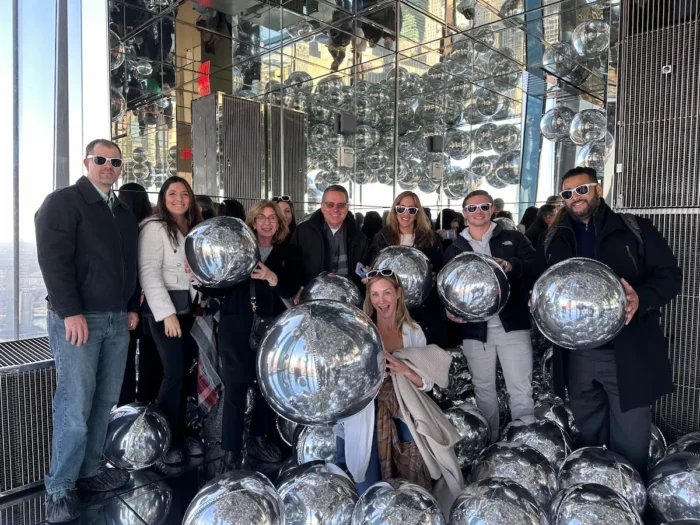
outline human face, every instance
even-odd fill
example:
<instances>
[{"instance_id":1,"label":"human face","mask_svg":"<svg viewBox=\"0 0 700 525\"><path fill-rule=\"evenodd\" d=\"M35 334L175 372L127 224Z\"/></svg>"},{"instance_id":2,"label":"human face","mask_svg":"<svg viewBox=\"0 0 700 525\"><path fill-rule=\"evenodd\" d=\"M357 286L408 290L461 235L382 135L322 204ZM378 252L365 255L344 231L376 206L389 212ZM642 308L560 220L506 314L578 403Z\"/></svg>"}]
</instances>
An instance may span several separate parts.
<instances>
[{"instance_id":1,"label":"human face","mask_svg":"<svg viewBox=\"0 0 700 525\"><path fill-rule=\"evenodd\" d=\"M326 193L325 199L322 204L322 213L328 225L332 229L339 229L348 214L348 207L346 197L342 192L336 191L331 191Z\"/></svg>"},{"instance_id":2,"label":"human face","mask_svg":"<svg viewBox=\"0 0 700 525\"><path fill-rule=\"evenodd\" d=\"M274 209L270 207L266 207L255 219L256 231L259 241L265 241L270 242L276 233L279 227L278 218Z\"/></svg>"},{"instance_id":3,"label":"human face","mask_svg":"<svg viewBox=\"0 0 700 525\"><path fill-rule=\"evenodd\" d=\"M556 213L553 214L544 216L543 219L547 225L548 226L550 225L556 216Z\"/></svg>"},{"instance_id":4,"label":"human face","mask_svg":"<svg viewBox=\"0 0 700 525\"><path fill-rule=\"evenodd\" d=\"M493 205L488 211L484 211L479 207L477 206L476 211L470 213L463 209L463 214L467 223L471 227L483 227L489 225L492 216L495 211L495 207ZM471 204L477 205L491 202L487 196L481 195L477 195L468 199L464 206L464 208Z\"/></svg>"},{"instance_id":5,"label":"human face","mask_svg":"<svg viewBox=\"0 0 700 525\"><path fill-rule=\"evenodd\" d=\"M290 224L293 218L293 211L291 206L288 202L279 201L277 204L282 212L285 219L285 222L288 226Z\"/></svg>"},{"instance_id":6,"label":"human face","mask_svg":"<svg viewBox=\"0 0 700 525\"><path fill-rule=\"evenodd\" d=\"M396 214L399 226L403 229L414 229L417 217L417 214L411 215L408 209L405 209L403 213L398 213ZM415 208L416 204L413 198L409 195L403 198L399 201L398 206L402 206L406 208Z\"/></svg>"},{"instance_id":7,"label":"human face","mask_svg":"<svg viewBox=\"0 0 700 525\"><path fill-rule=\"evenodd\" d=\"M593 216L600 206L601 188L598 183L595 187L589 187L588 193L584 195L580 195L574 191L571 199L567 200L564 204L571 213L581 221L586 222ZM562 190L572 190L579 186L593 182L588 175L583 174L570 177L565 180L562 185Z\"/></svg>"},{"instance_id":8,"label":"human face","mask_svg":"<svg viewBox=\"0 0 700 525\"><path fill-rule=\"evenodd\" d=\"M190 196L187 188L182 182L175 182L169 186L165 196L165 200L166 208L174 218L183 217L187 212L190 205Z\"/></svg>"},{"instance_id":9,"label":"human face","mask_svg":"<svg viewBox=\"0 0 700 525\"><path fill-rule=\"evenodd\" d=\"M380 279L372 283L369 291L371 303L377 313L377 317L387 321L392 321L395 319L398 300L398 295L392 282L387 279Z\"/></svg>"},{"instance_id":10,"label":"human face","mask_svg":"<svg viewBox=\"0 0 700 525\"><path fill-rule=\"evenodd\" d=\"M121 168L114 168L109 161L102 165L98 165L91 159L85 158L84 163L88 171L87 175L90 181L106 193L109 193L111 187L117 180L121 173ZM109 145L97 144L90 155L112 158L121 158L119 150Z\"/></svg>"}]
</instances>

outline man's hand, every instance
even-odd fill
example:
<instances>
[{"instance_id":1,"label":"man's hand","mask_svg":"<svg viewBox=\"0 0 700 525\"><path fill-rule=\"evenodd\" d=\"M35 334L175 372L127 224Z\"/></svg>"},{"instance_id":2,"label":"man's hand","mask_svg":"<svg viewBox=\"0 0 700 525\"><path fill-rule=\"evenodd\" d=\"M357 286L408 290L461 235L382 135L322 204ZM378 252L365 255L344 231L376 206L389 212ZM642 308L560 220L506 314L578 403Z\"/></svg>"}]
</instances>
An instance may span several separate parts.
<instances>
[{"instance_id":1,"label":"man's hand","mask_svg":"<svg viewBox=\"0 0 700 525\"><path fill-rule=\"evenodd\" d=\"M84 315L80 314L64 318L64 323L66 334L66 341L70 342L73 346L79 347L88 341L88 326Z\"/></svg>"},{"instance_id":2,"label":"man's hand","mask_svg":"<svg viewBox=\"0 0 700 525\"><path fill-rule=\"evenodd\" d=\"M503 270L507 273L512 271L512 266L510 262L506 260L494 257L494 260L500 265Z\"/></svg>"},{"instance_id":3,"label":"man's hand","mask_svg":"<svg viewBox=\"0 0 700 525\"><path fill-rule=\"evenodd\" d=\"M627 301L625 325L628 325L636 312L639 306L639 298L636 292L626 280L622 279L621 278L621 282L625 291Z\"/></svg>"},{"instance_id":4,"label":"man's hand","mask_svg":"<svg viewBox=\"0 0 700 525\"><path fill-rule=\"evenodd\" d=\"M133 330L137 328L139 321L139 316L137 313L133 312L129 312L127 317L128 319L128 328L129 330Z\"/></svg>"},{"instance_id":5,"label":"man's hand","mask_svg":"<svg viewBox=\"0 0 700 525\"><path fill-rule=\"evenodd\" d=\"M446 311L446 315L448 319L456 323L461 324L465 324L468 322L467 321L463 319L456 316L447 310Z\"/></svg>"}]
</instances>

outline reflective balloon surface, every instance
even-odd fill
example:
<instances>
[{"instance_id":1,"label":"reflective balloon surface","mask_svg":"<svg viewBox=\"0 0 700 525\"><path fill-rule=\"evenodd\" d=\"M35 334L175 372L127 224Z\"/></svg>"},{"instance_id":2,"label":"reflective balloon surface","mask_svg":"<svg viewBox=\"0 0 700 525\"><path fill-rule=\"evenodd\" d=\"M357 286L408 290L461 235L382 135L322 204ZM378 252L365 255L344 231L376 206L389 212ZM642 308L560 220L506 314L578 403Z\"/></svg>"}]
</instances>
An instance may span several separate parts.
<instances>
[{"instance_id":1,"label":"reflective balloon surface","mask_svg":"<svg viewBox=\"0 0 700 525\"><path fill-rule=\"evenodd\" d=\"M476 110L482 115L486 117L491 117L498 113L502 107L503 103L503 100L501 96L494 92L486 89L479 89L474 93L474 97L476 100Z\"/></svg>"},{"instance_id":2,"label":"reflective balloon surface","mask_svg":"<svg viewBox=\"0 0 700 525\"><path fill-rule=\"evenodd\" d=\"M188 507L183 520L183 525L215 525L219 524L242 525L254 524L265 525L284 525L284 512L282 499L266 476L257 472L234 470L226 473L216 478L204 486L197 494Z\"/></svg>"},{"instance_id":3,"label":"reflective balloon surface","mask_svg":"<svg viewBox=\"0 0 700 525\"><path fill-rule=\"evenodd\" d=\"M545 138L551 141L569 141L569 131L571 126L571 122L575 116L575 112L569 108L564 106L556 106L545 113L540 122L540 129Z\"/></svg>"},{"instance_id":4,"label":"reflective balloon surface","mask_svg":"<svg viewBox=\"0 0 700 525\"><path fill-rule=\"evenodd\" d=\"M616 491L608 487L594 483L585 483L571 486L561 491L552 503L550 513L551 523L559 525L589 525L600 524L631 525L644 525L638 513L630 503Z\"/></svg>"},{"instance_id":5,"label":"reflective balloon surface","mask_svg":"<svg viewBox=\"0 0 700 525\"><path fill-rule=\"evenodd\" d=\"M497 153L501 154L521 149L520 148L520 127L509 124L507 125L498 126L497 129L493 134L491 142L493 150Z\"/></svg>"},{"instance_id":6,"label":"reflective balloon surface","mask_svg":"<svg viewBox=\"0 0 700 525\"><path fill-rule=\"evenodd\" d=\"M700 519L700 456L689 452L681 452L668 455L654 466L647 474L648 486L647 486L649 505L656 512L666 521L686 519Z\"/></svg>"},{"instance_id":7,"label":"reflective balloon surface","mask_svg":"<svg viewBox=\"0 0 700 525\"><path fill-rule=\"evenodd\" d=\"M471 169L474 174L480 177L486 177L492 172L493 166L489 157L485 156L477 156L472 159L471 165Z\"/></svg>"},{"instance_id":8,"label":"reflective balloon surface","mask_svg":"<svg viewBox=\"0 0 700 525\"><path fill-rule=\"evenodd\" d=\"M125 57L125 48L118 34L111 30L109 30L109 42L110 64L110 70L114 71L120 67L124 63Z\"/></svg>"},{"instance_id":9,"label":"reflective balloon surface","mask_svg":"<svg viewBox=\"0 0 700 525\"><path fill-rule=\"evenodd\" d=\"M576 165L595 169L598 174L602 174L604 170L606 158L606 150L605 143L601 141L585 144L580 150L576 157Z\"/></svg>"},{"instance_id":10,"label":"reflective balloon surface","mask_svg":"<svg viewBox=\"0 0 700 525\"><path fill-rule=\"evenodd\" d=\"M272 408L288 420L303 424L328 425L355 414L367 406L375 397L384 379L384 352L380 336L374 324L362 311L340 302L323 300L301 304L287 310L273 322L260 344L257 359L257 373L261 391Z\"/></svg>"},{"instance_id":11,"label":"reflective balloon surface","mask_svg":"<svg viewBox=\"0 0 700 525\"><path fill-rule=\"evenodd\" d=\"M469 132L457 129L454 129L447 132L445 140L445 152L451 157L456 160L463 160L467 158L471 150L471 136Z\"/></svg>"},{"instance_id":12,"label":"reflective balloon surface","mask_svg":"<svg viewBox=\"0 0 700 525\"><path fill-rule=\"evenodd\" d=\"M355 507L352 519L352 525L409 525L413 524L428 525L446 525L446 521L434 497L424 488L405 480L391 480L377 482L368 488L360 498Z\"/></svg>"},{"instance_id":13,"label":"reflective balloon surface","mask_svg":"<svg viewBox=\"0 0 700 525\"><path fill-rule=\"evenodd\" d=\"M195 277L204 285L215 287L228 287L243 281L248 278L260 259L256 237L242 220L233 217L221 216L209 219L194 227L186 237L185 246L185 252L188 264Z\"/></svg>"},{"instance_id":14,"label":"reflective balloon surface","mask_svg":"<svg viewBox=\"0 0 700 525\"><path fill-rule=\"evenodd\" d=\"M572 444L570 438L559 426L552 422L544 420L529 424L523 424L516 422L509 424L504 431L505 440L509 442L518 442L531 446L543 454L550 462L555 469L558 469L566 458L571 452L572 448Z\"/></svg>"},{"instance_id":15,"label":"reflective balloon surface","mask_svg":"<svg viewBox=\"0 0 700 525\"><path fill-rule=\"evenodd\" d=\"M276 423L277 429L281 438L287 445L292 446L293 440L298 424L288 420L283 417L278 415L276 419Z\"/></svg>"},{"instance_id":16,"label":"reflective balloon surface","mask_svg":"<svg viewBox=\"0 0 700 525\"><path fill-rule=\"evenodd\" d=\"M638 512L643 513L646 502L646 491L641 476L625 458L603 447L585 447L575 451L567 457L559 472L559 482L562 489L581 483L597 483L609 487L624 496L634 507Z\"/></svg>"},{"instance_id":17,"label":"reflective balloon surface","mask_svg":"<svg viewBox=\"0 0 700 525\"><path fill-rule=\"evenodd\" d=\"M668 455L680 452L689 452L700 456L700 432L692 432L683 436L670 445L666 453Z\"/></svg>"},{"instance_id":18,"label":"reflective balloon surface","mask_svg":"<svg viewBox=\"0 0 700 525\"><path fill-rule=\"evenodd\" d=\"M521 485L511 479L491 477L475 482L465 488L455 500L450 513L450 525L549 525L545 514L531 494Z\"/></svg>"},{"instance_id":19,"label":"reflective balloon surface","mask_svg":"<svg viewBox=\"0 0 700 525\"><path fill-rule=\"evenodd\" d=\"M652 424L652 431L649 452L649 461L648 466L650 468L656 463L663 458L666 452L666 442L663 435L656 425Z\"/></svg>"},{"instance_id":20,"label":"reflective balloon surface","mask_svg":"<svg viewBox=\"0 0 700 525\"><path fill-rule=\"evenodd\" d=\"M455 445L454 449L462 468L468 467L477 457L480 453L491 442L491 435L489 423L480 411L475 407L467 402L445 410L444 413L447 418L457 430L462 439Z\"/></svg>"},{"instance_id":21,"label":"reflective balloon surface","mask_svg":"<svg viewBox=\"0 0 700 525\"><path fill-rule=\"evenodd\" d=\"M317 460L332 462L336 461L336 440L332 427L312 427L302 427L295 433L293 441L293 446L294 458L299 465L312 461Z\"/></svg>"},{"instance_id":22,"label":"reflective balloon surface","mask_svg":"<svg viewBox=\"0 0 700 525\"><path fill-rule=\"evenodd\" d=\"M487 151L492 149L492 143L494 136L497 132L499 127L494 124L490 123L480 127L473 132L473 138L475 149L482 151Z\"/></svg>"},{"instance_id":23,"label":"reflective balloon surface","mask_svg":"<svg viewBox=\"0 0 700 525\"><path fill-rule=\"evenodd\" d=\"M290 74L285 81L284 84L295 91L299 91L309 95L311 92L313 87L312 78L310 74L304 71L295 71Z\"/></svg>"},{"instance_id":24,"label":"reflective balloon surface","mask_svg":"<svg viewBox=\"0 0 700 525\"><path fill-rule=\"evenodd\" d=\"M596 109L589 109L578 112L571 121L570 130L570 138L576 145L582 145L593 142L604 140L606 136L606 115L604 111Z\"/></svg>"},{"instance_id":25,"label":"reflective balloon surface","mask_svg":"<svg viewBox=\"0 0 700 525\"><path fill-rule=\"evenodd\" d=\"M146 161L147 159L147 154L144 148L142 147L137 147L133 149L132 153L132 157L135 163L142 163Z\"/></svg>"},{"instance_id":26,"label":"reflective balloon surface","mask_svg":"<svg viewBox=\"0 0 700 525\"><path fill-rule=\"evenodd\" d=\"M499 156L494 166L494 175L504 183L510 185L520 183L521 161L521 157L520 152L508 152Z\"/></svg>"},{"instance_id":27,"label":"reflective balloon surface","mask_svg":"<svg viewBox=\"0 0 700 525\"><path fill-rule=\"evenodd\" d=\"M132 403L114 409L110 415L103 453L107 460L116 467L131 470L137 470L149 467L157 462L169 449L171 442L171 431L165 415L153 405L149 405L145 403Z\"/></svg>"},{"instance_id":28,"label":"reflective balloon surface","mask_svg":"<svg viewBox=\"0 0 700 525\"><path fill-rule=\"evenodd\" d=\"M117 498L111 498L102 509L104 521L107 525L140 525L145 522L149 525L168 525L167 519L173 503L173 489L163 482L160 475L150 470L144 470L137 473L132 472L130 484L137 488L126 491ZM136 518L137 513L142 519ZM136 474L145 474L142 477Z\"/></svg>"},{"instance_id":29,"label":"reflective balloon surface","mask_svg":"<svg viewBox=\"0 0 700 525\"><path fill-rule=\"evenodd\" d=\"M456 316L471 321L484 321L498 314L508 301L510 290L509 282L502 268L491 257L471 252L463 252L446 264L437 276L437 285L439 297L446 309Z\"/></svg>"},{"instance_id":30,"label":"reflective balloon surface","mask_svg":"<svg viewBox=\"0 0 700 525\"><path fill-rule=\"evenodd\" d=\"M485 449L475 461L472 470L472 479L476 481L487 478L498 477L508 478L522 485L535 499L542 508L547 508L557 491L558 487L556 472L550 463L540 452L529 446L519 443L513 443L497 442Z\"/></svg>"},{"instance_id":31,"label":"reflective balloon surface","mask_svg":"<svg viewBox=\"0 0 700 525\"><path fill-rule=\"evenodd\" d=\"M625 291L618 277L604 264L594 260L585 258L572 258L553 265L541 275L534 285L530 299L532 316L541 333L554 343L565 348L574 349L596 348L613 340L623 328L627 303Z\"/></svg>"},{"instance_id":32,"label":"reflective balloon surface","mask_svg":"<svg viewBox=\"0 0 700 525\"><path fill-rule=\"evenodd\" d=\"M596 19L586 21L578 25L574 30L572 36L572 43L574 48L579 55L586 57L597 55L605 51L609 48L610 40L610 26L603 20Z\"/></svg>"},{"instance_id":33,"label":"reflective balloon surface","mask_svg":"<svg viewBox=\"0 0 700 525\"><path fill-rule=\"evenodd\" d=\"M126 111L126 100L122 92L113 86L110 91L110 107L111 121L115 122L121 119L124 115Z\"/></svg>"},{"instance_id":34,"label":"reflective balloon surface","mask_svg":"<svg viewBox=\"0 0 700 525\"><path fill-rule=\"evenodd\" d=\"M575 420L571 411L558 397L550 397L535 404L535 416L537 420L546 420L551 421L558 425L565 433L575 440L577 439L579 432L575 424Z\"/></svg>"},{"instance_id":35,"label":"reflective balloon surface","mask_svg":"<svg viewBox=\"0 0 700 525\"><path fill-rule=\"evenodd\" d=\"M392 269L404 288L405 301L408 308L414 308L420 306L427 298L432 288L432 266L428 258L418 249L406 246L389 246L381 250L372 264L372 270L388 268Z\"/></svg>"},{"instance_id":36,"label":"reflective balloon surface","mask_svg":"<svg viewBox=\"0 0 700 525\"><path fill-rule=\"evenodd\" d=\"M308 283L305 286L300 297L300 302L306 302L314 300L325 299L339 301L346 303L359 308L362 303L362 297L357 286L346 277L326 272L322 272Z\"/></svg>"}]
</instances>

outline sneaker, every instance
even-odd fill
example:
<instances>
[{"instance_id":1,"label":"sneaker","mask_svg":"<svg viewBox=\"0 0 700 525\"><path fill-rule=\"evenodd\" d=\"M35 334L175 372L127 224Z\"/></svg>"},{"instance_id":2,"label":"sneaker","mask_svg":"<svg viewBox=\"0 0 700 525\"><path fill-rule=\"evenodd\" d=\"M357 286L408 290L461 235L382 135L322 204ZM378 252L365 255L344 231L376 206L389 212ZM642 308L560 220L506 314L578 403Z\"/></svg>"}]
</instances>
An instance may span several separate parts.
<instances>
[{"instance_id":1,"label":"sneaker","mask_svg":"<svg viewBox=\"0 0 700 525\"><path fill-rule=\"evenodd\" d=\"M97 474L87 478L82 478L77 481L76 485L78 489L93 492L106 492L120 488L127 484L130 479L130 474L125 470L117 468L104 468Z\"/></svg>"},{"instance_id":2,"label":"sneaker","mask_svg":"<svg viewBox=\"0 0 700 525\"><path fill-rule=\"evenodd\" d=\"M185 462L185 457L183 451L176 447L171 447L168 451L161 459L162 463L169 465L175 465Z\"/></svg>"},{"instance_id":3,"label":"sneaker","mask_svg":"<svg viewBox=\"0 0 700 525\"><path fill-rule=\"evenodd\" d=\"M203 442L199 439L191 436L185 439L184 447L186 455L195 457L204 455L205 449Z\"/></svg>"},{"instance_id":4,"label":"sneaker","mask_svg":"<svg viewBox=\"0 0 700 525\"><path fill-rule=\"evenodd\" d=\"M260 436L258 437L253 437L248 440L247 447L247 454L251 457L265 463L276 463L281 461L282 455L278 447L274 444L266 439L265 437Z\"/></svg>"},{"instance_id":5,"label":"sneaker","mask_svg":"<svg viewBox=\"0 0 700 525\"><path fill-rule=\"evenodd\" d=\"M75 490L70 490L66 491L62 491L52 495L48 495L45 505L46 519L49 523L62 523L74 520L80 516L80 501Z\"/></svg>"}]
</instances>

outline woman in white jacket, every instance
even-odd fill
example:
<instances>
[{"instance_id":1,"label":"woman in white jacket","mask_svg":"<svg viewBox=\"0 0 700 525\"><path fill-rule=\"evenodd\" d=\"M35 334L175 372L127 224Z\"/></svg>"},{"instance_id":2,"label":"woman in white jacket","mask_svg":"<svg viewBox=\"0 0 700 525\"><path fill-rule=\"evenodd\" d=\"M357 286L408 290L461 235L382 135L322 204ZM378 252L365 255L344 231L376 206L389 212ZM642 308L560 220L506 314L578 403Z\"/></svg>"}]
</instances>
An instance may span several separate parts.
<instances>
[{"instance_id":1,"label":"woman in white jacket","mask_svg":"<svg viewBox=\"0 0 700 525\"><path fill-rule=\"evenodd\" d=\"M156 402L169 421L172 433L172 446L162 461L167 464L176 464L184 461L184 452L192 456L204 454L203 448L197 440L185 436L186 389L183 385L190 365L197 352L196 344L189 334L194 320L191 308L195 293L186 269L185 248L185 237L193 227L203 220L189 183L181 177L174 176L165 181L159 193L155 213L141 224L139 240L139 279L145 295L144 318L148 320L150 331L155 341L163 367L164 375Z\"/></svg>"}]
</instances>

